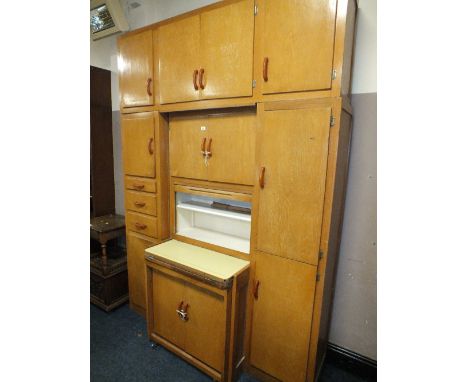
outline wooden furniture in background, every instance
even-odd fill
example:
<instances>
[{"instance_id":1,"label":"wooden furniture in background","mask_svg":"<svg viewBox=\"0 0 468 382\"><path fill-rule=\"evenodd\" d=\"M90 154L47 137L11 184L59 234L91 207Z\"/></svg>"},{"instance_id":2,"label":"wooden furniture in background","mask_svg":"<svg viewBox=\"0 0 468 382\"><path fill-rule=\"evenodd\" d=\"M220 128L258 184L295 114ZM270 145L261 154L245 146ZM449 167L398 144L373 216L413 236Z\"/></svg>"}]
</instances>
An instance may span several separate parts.
<instances>
[{"instance_id":1,"label":"wooden furniture in background","mask_svg":"<svg viewBox=\"0 0 468 382\"><path fill-rule=\"evenodd\" d=\"M106 245L111 240L116 239L125 235L125 220L123 216L110 214L91 219L91 238L99 242L101 247L101 251L97 253L91 254L91 302L106 311L109 311L122 304L128 301L128 290L127 267L126 255L125 250L117 246L109 247Z\"/></svg>"},{"instance_id":2,"label":"wooden furniture in background","mask_svg":"<svg viewBox=\"0 0 468 382\"><path fill-rule=\"evenodd\" d=\"M127 219L127 238L131 243L135 270L130 278L130 290L135 289L132 307L143 312L145 292L149 303L147 313L150 337L197 366L216 379L234 380L238 374L220 370L220 356L230 356L229 349L200 354L193 343L204 343L205 327L195 325L188 331L187 322L170 320L162 311L184 315L191 310L183 304L174 308L181 296L190 296L194 276L154 259L148 261L148 281L142 275L144 249L170 238L242 259L250 262L247 300L245 308L246 335L234 335L246 360L240 364L262 381L316 381L325 356L333 295L336 261L339 250L351 133L352 109L349 99L356 9L356 0L225 0L123 35L119 40L121 62L133 61L128 45L134 37L145 33L152 36L152 48L146 60L153 60L154 103L132 107L121 105L124 152ZM194 216L193 227L177 232L176 192L187 192L198 196L252 202L251 231L238 245L234 236L228 243L222 232L229 224L214 223L209 214ZM192 295L195 301L203 301L207 317L220 316L219 294L213 296ZM153 125L154 129L154 155L148 151ZM206 232L207 222L211 222L214 232ZM213 340L208 347L215 350L218 345ZM127 92L125 83L120 92Z\"/></svg>"},{"instance_id":3,"label":"wooden furniture in background","mask_svg":"<svg viewBox=\"0 0 468 382\"><path fill-rule=\"evenodd\" d=\"M91 206L90 213L92 217L115 213L114 177L113 154L112 121L111 86L111 75L110 71L90 66L90 73L90 164Z\"/></svg>"},{"instance_id":4,"label":"wooden furniture in background","mask_svg":"<svg viewBox=\"0 0 468 382\"><path fill-rule=\"evenodd\" d=\"M174 240L146 249L148 303L147 318L148 332L151 339L177 354L212 377L215 381L234 381L238 376L245 358L243 342L245 327L245 314L249 269L249 262Z\"/></svg>"}]
</instances>

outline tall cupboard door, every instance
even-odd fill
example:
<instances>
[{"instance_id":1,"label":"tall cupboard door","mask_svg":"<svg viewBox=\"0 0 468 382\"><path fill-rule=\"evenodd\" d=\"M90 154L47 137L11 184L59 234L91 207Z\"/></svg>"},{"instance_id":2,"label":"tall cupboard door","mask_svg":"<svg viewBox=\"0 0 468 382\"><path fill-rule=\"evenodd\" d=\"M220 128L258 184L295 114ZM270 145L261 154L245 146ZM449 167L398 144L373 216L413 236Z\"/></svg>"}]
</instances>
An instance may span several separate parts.
<instances>
[{"instance_id":1,"label":"tall cupboard door","mask_svg":"<svg viewBox=\"0 0 468 382\"><path fill-rule=\"evenodd\" d=\"M119 41L119 64L118 62L120 76L119 83L120 83L121 107L132 107L149 105L153 104L154 85L153 70L153 35L152 31L146 31L136 34L122 37Z\"/></svg>"},{"instance_id":2,"label":"tall cupboard door","mask_svg":"<svg viewBox=\"0 0 468 382\"><path fill-rule=\"evenodd\" d=\"M197 100L200 96L199 86L200 52L200 16L196 15L163 25L159 27L159 80L160 102L162 104Z\"/></svg>"},{"instance_id":3,"label":"tall cupboard door","mask_svg":"<svg viewBox=\"0 0 468 382\"><path fill-rule=\"evenodd\" d=\"M187 309L188 319L186 329L185 351L222 373L223 372L225 348L226 309L223 296L207 289L202 288L190 283L186 283L186 300L189 305Z\"/></svg>"},{"instance_id":4,"label":"tall cupboard door","mask_svg":"<svg viewBox=\"0 0 468 382\"><path fill-rule=\"evenodd\" d=\"M264 252L316 265L318 260L324 197L331 110L331 104L315 104L302 109L260 110L261 118L258 165L258 184L256 188L257 202L257 229L256 248Z\"/></svg>"},{"instance_id":5,"label":"tall cupboard door","mask_svg":"<svg viewBox=\"0 0 468 382\"><path fill-rule=\"evenodd\" d=\"M127 232L127 263L129 287L129 295L131 304L141 311L146 311L146 274L144 254L145 249L155 245L157 241L152 241L131 232Z\"/></svg>"},{"instance_id":6,"label":"tall cupboard door","mask_svg":"<svg viewBox=\"0 0 468 382\"><path fill-rule=\"evenodd\" d=\"M183 310L187 304L185 294L185 282L178 278L172 276L163 272L152 269L153 275L153 286L152 290L153 296L153 328L157 334L179 347L184 349L185 343L185 326L188 324L179 317L177 310Z\"/></svg>"},{"instance_id":7,"label":"tall cupboard door","mask_svg":"<svg viewBox=\"0 0 468 382\"><path fill-rule=\"evenodd\" d=\"M336 0L263 0L259 7L259 15L263 21L263 27L260 33L263 47L263 94L329 89L331 85L331 79L333 59Z\"/></svg>"},{"instance_id":8,"label":"tall cupboard door","mask_svg":"<svg viewBox=\"0 0 468 382\"><path fill-rule=\"evenodd\" d=\"M202 69L204 74L200 80L202 88L201 94L203 99L252 96L253 49L254 27L254 0L243 0L208 11L201 14Z\"/></svg>"},{"instance_id":9,"label":"tall cupboard door","mask_svg":"<svg viewBox=\"0 0 468 382\"><path fill-rule=\"evenodd\" d=\"M145 112L147 113L126 114L122 114L121 121L122 136L123 156L124 174L145 177L155 177L155 149L157 146L155 140L155 130L153 112Z\"/></svg>"},{"instance_id":10,"label":"tall cupboard door","mask_svg":"<svg viewBox=\"0 0 468 382\"><path fill-rule=\"evenodd\" d=\"M306 264L266 254L256 254L255 287L256 291L254 295L250 357L251 364L280 380L286 382L305 381L307 365L315 286L316 266Z\"/></svg>"}]
</instances>

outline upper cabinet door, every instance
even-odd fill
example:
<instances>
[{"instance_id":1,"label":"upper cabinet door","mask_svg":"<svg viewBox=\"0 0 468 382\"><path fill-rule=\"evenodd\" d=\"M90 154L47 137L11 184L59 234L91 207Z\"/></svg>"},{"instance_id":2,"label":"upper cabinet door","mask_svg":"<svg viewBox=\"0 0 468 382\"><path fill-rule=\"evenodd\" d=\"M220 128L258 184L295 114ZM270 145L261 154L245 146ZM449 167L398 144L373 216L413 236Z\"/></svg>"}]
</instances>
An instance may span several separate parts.
<instances>
[{"instance_id":1,"label":"upper cabinet door","mask_svg":"<svg viewBox=\"0 0 468 382\"><path fill-rule=\"evenodd\" d=\"M331 106L320 104L301 109L262 111L259 146L258 170L259 180L256 190L258 208L256 249L267 253L311 264L317 265L321 232L330 125Z\"/></svg>"},{"instance_id":2,"label":"upper cabinet door","mask_svg":"<svg viewBox=\"0 0 468 382\"><path fill-rule=\"evenodd\" d=\"M263 21L263 27L261 33L263 49L262 61L263 69L263 94L330 89L333 59L336 4L336 0L265 0L260 4L259 15Z\"/></svg>"},{"instance_id":3,"label":"upper cabinet door","mask_svg":"<svg viewBox=\"0 0 468 382\"><path fill-rule=\"evenodd\" d=\"M195 15L159 27L159 50L159 77L160 99L161 104L198 100L200 95L199 88L200 48L200 15Z\"/></svg>"},{"instance_id":4,"label":"upper cabinet door","mask_svg":"<svg viewBox=\"0 0 468 382\"><path fill-rule=\"evenodd\" d=\"M121 103L121 107L131 107L153 105L154 84L153 71L153 35L152 31L146 31L136 34L122 37L119 42L119 69L120 77L119 81L120 85Z\"/></svg>"},{"instance_id":5,"label":"upper cabinet door","mask_svg":"<svg viewBox=\"0 0 468 382\"><path fill-rule=\"evenodd\" d=\"M252 96L253 48L254 26L254 0L245 0L220 7L201 14L202 74L200 80L202 88L202 98L204 99Z\"/></svg>"},{"instance_id":6,"label":"upper cabinet door","mask_svg":"<svg viewBox=\"0 0 468 382\"><path fill-rule=\"evenodd\" d=\"M157 145L155 141L155 133L153 113L147 112L148 113L123 114L121 120L124 173L129 175L155 178L155 152Z\"/></svg>"}]
</instances>

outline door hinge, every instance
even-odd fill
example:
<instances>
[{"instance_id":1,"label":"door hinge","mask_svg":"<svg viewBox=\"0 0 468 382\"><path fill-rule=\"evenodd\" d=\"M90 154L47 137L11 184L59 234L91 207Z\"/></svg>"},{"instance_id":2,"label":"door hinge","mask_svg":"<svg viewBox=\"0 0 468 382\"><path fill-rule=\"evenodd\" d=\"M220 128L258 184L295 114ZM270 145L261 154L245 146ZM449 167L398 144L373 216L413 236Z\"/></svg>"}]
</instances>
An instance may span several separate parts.
<instances>
[{"instance_id":1,"label":"door hinge","mask_svg":"<svg viewBox=\"0 0 468 382\"><path fill-rule=\"evenodd\" d=\"M334 80L335 80L337 76L337 72L336 69L333 69L332 72L332 77L331 75L333 81Z\"/></svg>"},{"instance_id":2,"label":"door hinge","mask_svg":"<svg viewBox=\"0 0 468 382\"><path fill-rule=\"evenodd\" d=\"M256 80L253 80L252 83L252 88L255 88L256 86Z\"/></svg>"},{"instance_id":3,"label":"door hinge","mask_svg":"<svg viewBox=\"0 0 468 382\"><path fill-rule=\"evenodd\" d=\"M318 272L316 275L316 280L317 282L320 281L320 275Z\"/></svg>"},{"instance_id":4,"label":"door hinge","mask_svg":"<svg viewBox=\"0 0 468 382\"><path fill-rule=\"evenodd\" d=\"M254 15L256 16L258 13L258 5L255 4L254 7Z\"/></svg>"},{"instance_id":5,"label":"door hinge","mask_svg":"<svg viewBox=\"0 0 468 382\"><path fill-rule=\"evenodd\" d=\"M333 127L335 124L335 118L332 114L330 117L330 127Z\"/></svg>"}]
</instances>

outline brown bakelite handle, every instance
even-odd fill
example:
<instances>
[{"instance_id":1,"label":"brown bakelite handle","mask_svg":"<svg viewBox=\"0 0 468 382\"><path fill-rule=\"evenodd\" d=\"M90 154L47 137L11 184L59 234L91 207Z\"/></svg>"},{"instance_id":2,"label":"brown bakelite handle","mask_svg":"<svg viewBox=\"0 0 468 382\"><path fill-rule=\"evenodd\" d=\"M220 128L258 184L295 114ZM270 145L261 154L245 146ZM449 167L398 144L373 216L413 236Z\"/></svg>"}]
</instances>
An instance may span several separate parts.
<instances>
[{"instance_id":1,"label":"brown bakelite handle","mask_svg":"<svg viewBox=\"0 0 468 382\"><path fill-rule=\"evenodd\" d=\"M151 87L152 80L153 79L149 78L147 80L147 94L150 96L152 96Z\"/></svg>"},{"instance_id":2,"label":"brown bakelite handle","mask_svg":"<svg viewBox=\"0 0 468 382\"><path fill-rule=\"evenodd\" d=\"M201 89L203 90L205 87L204 83L203 85L204 69L202 69L204 68L200 69L200 75L199 84Z\"/></svg>"},{"instance_id":3,"label":"brown bakelite handle","mask_svg":"<svg viewBox=\"0 0 468 382\"><path fill-rule=\"evenodd\" d=\"M261 282L257 280L255 284L255 285L253 293L255 300L258 300L258 291L260 283Z\"/></svg>"},{"instance_id":4,"label":"brown bakelite handle","mask_svg":"<svg viewBox=\"0 0 468 382\"><path fill-rule=\"evenodd\" d=\"M264 189L265 173L265 167L261 167L260 171L259 182L260 188Z\"/></svg>"},{"instance_id":5,"label":"brown bakelite handle","mask_svg":"<svg viewBox=\"0 0 468 382\"><path fill-rule=\"evenodd\" d=\"M134 204L136 207L140 207L140 208L145 206L147 204L144 202L136 202L138 201L134 202Z\"/></svg>"},{"instance_id":6,"label":"brown bakelite handle","mask_svg":"<svg viewBox=\"0 0 468 382\"><path fill-rule=\"evenodd\" d=\"M145 186L140 184L133 184L133 188L140 190L144 189Z\"/></svg>"},{"instance_id":7,"label":"brown bakelite handle","mask_svg":"<svg viewBox=\"0 0 468 382\"><path fill-rule=\"evenodd\" d=\"M150 138L148 142L148 151L152 156L154 152L153 144L154 138Z\"/></svg>"},{"instance_id":8,"label":"brown bakelite handle","mask_svg":"<svg viewBox=\"0 0 468 382\"><path fill-rule=\"evenodd\" d=\"M269 61L268 57L266 57L264 58L263 67L263 78L266 83L268 80L268 65Z\"/></svg>"},{"instance_id":9,"label":"brown bakelite handle","mask_svg":"<svg viewBox=\"0 0 468 382\"><path fill-rule=\"evenodd\" d=\"M212 154L211 151L212 138L209 138L207 149L206 151L206 155L209 157L211 157Z\"/></svg>"},{"instance_id":10,"label":"brown bakelite handle","mask_svg":"<svg viewBox=\"0 0 468 382\"><path fill-rule=\"evenodd\" d=\"M141 229L142 230L147 228L147 225L145 224L140 223L136 222L135 225L135 226L137 229Z\"/></svg>"},{"instance_id":11,"label":"brown bakelite handle","mask_svg":"<svg viewBox=\"0 0 468 382\"><path fill-rule=\"evenodd\" d=\"M201 151L202 155L205 155L206 138L205 136L202 140L201 147Z\"/></svg>"},{"instance_id":12,"label":"brown bakelite handle","mask_svg":"<svg viewBox=\"0 0 468 382\"><path fill-rule=\"evenodd\" d=\"M179 305L178 310L182 310L183 306L183 303L185 302L181 301Z\"/></svg>"},{"instance_id":13,"label":"brown bakelite handle","mask_svg":"<svg viewBox=\"0 0 468 382\"><path fill-rule=\"evenodd\" d=\"M198 75L198 70L194 70L193 75L193 85L195 90L198 90L199 88L197 83Z\"/></svg>"}]
</instances>

